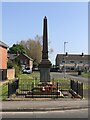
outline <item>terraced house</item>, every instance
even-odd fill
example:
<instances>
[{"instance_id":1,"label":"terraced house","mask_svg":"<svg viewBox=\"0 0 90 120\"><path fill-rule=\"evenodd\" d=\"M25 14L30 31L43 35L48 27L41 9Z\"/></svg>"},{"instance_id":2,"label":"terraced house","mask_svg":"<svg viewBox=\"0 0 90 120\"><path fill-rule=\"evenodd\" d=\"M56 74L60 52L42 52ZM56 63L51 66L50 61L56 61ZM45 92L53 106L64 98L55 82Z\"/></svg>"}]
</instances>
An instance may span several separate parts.
<instances>
[{"instance_id":1,"label":"terraced house","mask_svg":"<svg viewBox=\"0 0 90 120\"><path fill-rule=\"evenodd\" d=\"M7 50L8 46L4 43L1 41L0 42L0 80L4 80L7 79Z\"/></svg>"},{"instance_id":2,"label":"terraced house","mask_svg":"<svg viewBox=\"0 0 90 120\"><path fill-rule=\"evenodd\" d=\"M56 59L56 67L57 65L62 72L63 70L70 71L79 71L77 70L86 71L90 71L90 60L89 62L90 58L90 55L84 55L84 53L80 54L68 54L66 51L66 54L57 54Z\"/></svg>"}]
</instances>

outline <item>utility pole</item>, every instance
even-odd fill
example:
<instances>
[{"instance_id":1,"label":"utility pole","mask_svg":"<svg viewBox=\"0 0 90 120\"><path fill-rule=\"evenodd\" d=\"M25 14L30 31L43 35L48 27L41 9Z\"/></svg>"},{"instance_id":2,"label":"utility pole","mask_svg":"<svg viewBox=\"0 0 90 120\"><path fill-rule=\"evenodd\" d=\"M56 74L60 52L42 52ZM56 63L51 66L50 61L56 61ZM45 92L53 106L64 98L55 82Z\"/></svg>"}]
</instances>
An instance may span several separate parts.
<instances>
[{"instance_id":1,"label":"utility pole","mask_svg":"<svg viewBox=\"0 0 90 120\"><path fill-rule=\"evenodd\" d=\"M64 42L64 61L65 61L65 57L66 47L66 43L67 43L69 42ZM65 64L66 62L64 62L64 79L66 76L65 72L66 72Z\"/></svg>"}]
</instances>

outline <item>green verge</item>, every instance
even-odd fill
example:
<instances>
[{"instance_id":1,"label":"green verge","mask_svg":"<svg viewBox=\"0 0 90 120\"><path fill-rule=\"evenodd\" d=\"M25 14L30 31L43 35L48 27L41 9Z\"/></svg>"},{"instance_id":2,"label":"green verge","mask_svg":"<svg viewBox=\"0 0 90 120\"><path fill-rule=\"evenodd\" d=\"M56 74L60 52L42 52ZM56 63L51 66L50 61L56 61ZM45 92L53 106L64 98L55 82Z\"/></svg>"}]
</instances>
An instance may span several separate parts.
<instances>
[{"instance_id":1,"label":"green verge","mask_svg":"<svg viewBox=\"0 0 90 120\"><path fill-rule=\"evenodd\" d=\"M90 85L86 84L82 87L85 89L90 89Z\"/></svg>"},{"instance_id":2,"label":"green verge","mask_svg":"<svg viewBox=\"0 0 90 120\"><path fill-rule=\"evenodd\" d=\"M28 88L28 89L32 88L32 84L34 84L36 87L40 82L40 73L38 72L34 72L30 74L21 74L17 77L19 77L19 89L24 89L24 90ZM55 81L53 82L57 83L58 81L59 85L59 89L70 89L70 80L65 78L59 78L55 79L51 79L51 82Z\"/></svg>"},{"instance_id":3,"label":"green verge","mask_svg":"<svg viewBox=\"0 0 90 120\"><path fill-rule=\"evenodd\" d=\"M0 87L0 91L1 89L0 96L0 100L6 100L6 99L8 96L8 86L9 85L5 84L1 86Z\"/></svg>"},{"instance_id":4,"label":"green verge","mask_svg":"<svg viewBox=\"0 0 90 120\"><path fill-rule=\"evenodd\" d=\"M86 73L82 73L81 76L84 77L90 77L90 72Z\"/></svg>"}]
</instances>

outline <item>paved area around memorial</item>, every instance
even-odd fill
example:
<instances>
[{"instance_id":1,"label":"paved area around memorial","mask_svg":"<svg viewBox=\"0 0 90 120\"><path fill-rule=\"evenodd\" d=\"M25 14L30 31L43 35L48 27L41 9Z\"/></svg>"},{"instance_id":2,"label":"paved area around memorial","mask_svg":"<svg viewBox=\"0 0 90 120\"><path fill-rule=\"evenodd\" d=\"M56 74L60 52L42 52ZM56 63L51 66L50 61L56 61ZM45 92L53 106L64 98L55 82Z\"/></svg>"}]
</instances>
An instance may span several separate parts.
<instances>
[{"instance_id":1,"label":"paved area around memorial","mask_svg":"<svg viewBox=\"0 0 90 120\"><path fill-rule=\"evenodd\" d=\"M86 99L81 99L83 100L79 99L67 99L63 100L63 98L59 98L61 99L52 100L48 99L49 100L40 100L34 101L36 100L26 101L4 101L1 103L0 104L2 104L2 108L1 111L50 111L59 110L63 110L78 109L82 109L89 108L88 104L88 100Z\"/></svg>"}]
</instances>

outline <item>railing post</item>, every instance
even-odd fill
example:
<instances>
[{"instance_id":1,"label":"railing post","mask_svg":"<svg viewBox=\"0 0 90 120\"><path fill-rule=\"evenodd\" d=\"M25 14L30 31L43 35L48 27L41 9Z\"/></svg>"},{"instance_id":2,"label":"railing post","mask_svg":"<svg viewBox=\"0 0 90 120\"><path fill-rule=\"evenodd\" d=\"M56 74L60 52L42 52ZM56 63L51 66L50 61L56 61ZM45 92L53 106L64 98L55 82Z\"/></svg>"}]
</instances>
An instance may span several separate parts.
<instances>
[{"instance_id":1,"label":"railing post","mask_svg":"<svg viewBox=\"0 0 90 120\"><path fill-rule=\"evenodd\" d=\"M75 92L78 94L79 92L79 88L78 90L79 85L77 84L79 84L77 80L76 84L76 88L77 88Z\"/></svg>"},{"instance_id":2,"label":"railing post","mask_svg":"<svg viewBox=\"0 0 90 120\"><path fill-rule=\"evenodd\" d=\"M33 93L34 83L32 81L32 99L33 97Z\"/></svg>"},{"instance_id":3,"label":"railing post","mask_svg":"<svg viewBox=\"0 0 90 120\"><path fill-rule=\"evenodd\" d=\"M72 88L72 81L71 79L70 84L71 90Z\"/></svg>"},{"instance_id":4,"label":"railing post","mask_svg":"<svg viewBox=\"0 0 90 120\"><path fill-rule=\"evenodd\" d=\"M81 85L81 91L80 89L81 93L81 97L83 98L83 83L81 83L80 87Z\"/></svg>"},{"instance_id":5,"label":"railing post","mask_svg":"<svg viewBox=\"0 0 90 120\"><path fill-rule=\"evenodd\" d=\"M57 99L58 97L58 81L57 83Z\"/></svg>"},{"instance_id":6,"label":"railing post","mask_svg":"<svg viewBox=\"0 0 90 120\"><path fill-rule=\"evenodd\" d=\"M8 99L9 97L9 91L10 93L9 86L9 81L8 84Z\"/></svg>"}]
</instances>

